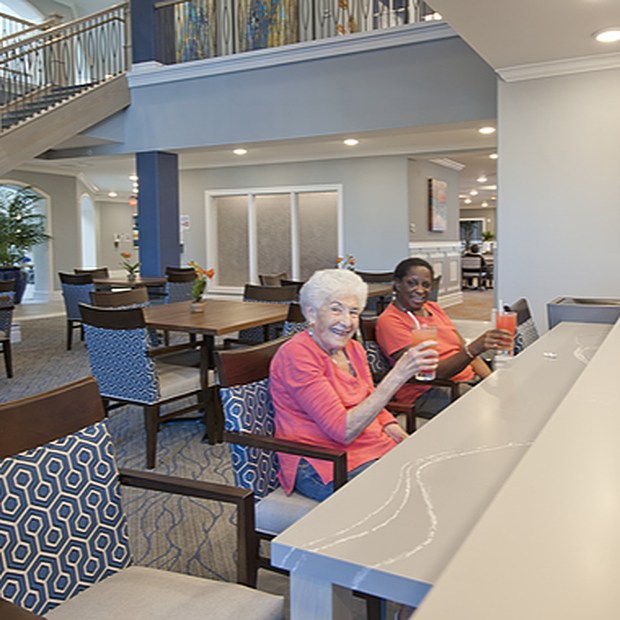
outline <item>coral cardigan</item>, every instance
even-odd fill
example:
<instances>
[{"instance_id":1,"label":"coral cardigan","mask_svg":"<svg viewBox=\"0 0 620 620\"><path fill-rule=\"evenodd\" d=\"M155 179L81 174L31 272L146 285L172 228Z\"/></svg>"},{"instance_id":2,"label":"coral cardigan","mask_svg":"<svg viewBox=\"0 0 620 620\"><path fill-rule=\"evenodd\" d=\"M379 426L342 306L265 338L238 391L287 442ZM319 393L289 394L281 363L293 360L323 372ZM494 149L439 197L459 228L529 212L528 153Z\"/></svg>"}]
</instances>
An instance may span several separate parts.
<instances>
[{"instance_id":1,"label":"coral cardigan","mask_svg":"<svg viewBox=\"0 0 620 620\"><path fill-rule=\"evenodd\" d=\"M392 355L411 344L411 332L414 327L414 321L408 313L401 311L391 303L379 316L377 321L376 332L377 343L385 355L393 362ZM424 308L429 312L431 316L417 317L421 324L427 324L436 325L438 329L438 351L440 360L446 359L462 349L462 343L455 326L447 315L436 302L425 302ZM412 384L406 384L396 393L396 400L402 402L412 402L430 388ZM475 372L469 364L460 372L450 379L457 381L469 381L474 378Z\"/></svg>"},{"instance_id":2,"label":"coral cardigan","mask_svg":"<svg viewBox=\"0 0 620 620\"><path fill-rule=\"evenodd\" d=\"M364 348L353 339L346 344L345 352L356 373L355 377L336 366L331 359L316 343L307 332L301 332L281 346L272 360L270 371L270 388L275 410L275 437L306 442L315 446L346 450L348 471L382 456L397 444L383 430L384 426L397 420L385 409L349 444L345 444L346 418L347 411L361 402L372 392L374 388ZM286 493L293 491L300 456L279 453L280 470L278 475L280 482ZM333 480L333 467L330 462L316 459L308 459L325 484Z\"/></svg>"}]
</instances>

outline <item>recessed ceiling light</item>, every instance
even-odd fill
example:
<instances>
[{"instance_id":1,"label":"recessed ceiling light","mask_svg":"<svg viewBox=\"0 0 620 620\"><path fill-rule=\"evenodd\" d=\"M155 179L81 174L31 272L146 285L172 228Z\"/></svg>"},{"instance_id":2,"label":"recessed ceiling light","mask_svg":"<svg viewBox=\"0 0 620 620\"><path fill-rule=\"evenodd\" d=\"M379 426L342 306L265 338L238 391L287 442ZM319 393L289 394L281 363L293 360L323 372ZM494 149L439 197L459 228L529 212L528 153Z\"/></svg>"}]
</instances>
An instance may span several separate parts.
<instances>
[{"instance_id":1,"label":"recessed ceiling light","mask_svg":"<svg viewBox=\"0 0 620 620\"><path fill-rule=\"evenodd\" d=\"M108 195L110 198L114 198L118 196L118 194L114 191L110 191L108 194Z\"/></svg>"},{"instance_id":2,"label":"recessed ceiling light","mask_svg":"<svg viewBox=\"0 0 620 620\"><path fill-rule=\"evenodd\" d=\"M238 156L242 156L247 154L247 149L243 148L238 148L233 150L233 153Z\"/></svg>"},{"instance_id":3,"label":"recessed ceiling light","mask_svg":"<svg viewBox=\"0 0 620 620\"><path fill-rule=\"evenodd\" d=\"M478 129L479 133L483 134L484 135L489 135L495 133L496 129L495 127L487 126Z\"/></svg>"},{"instance_id":4,"label":"recessed ceiling light","mask_svg":"<svg viewBox=\"0 0 620 620\"><path fill-rule=\"evenodd\" d=\"M129 180L133 182L137 182L138 180L138 176L134 174L133 174L129 176Z\"/></svg>"},{"instance_id":5,"label":"recessed ceiling light","mask_svg":"<svg viewBox=\"0 0 620 620\"><path fill-rule=\"evenodd\" d=\"M598 42L607 43L612 43L620 41L620 27L613 27L611 28L607 28L594 33L594 37Z\"/></svg>"},{"instance_id":6,"label":"recessed ceiling light","mask_svg":"<svg viewBox=\"0 0 620 620\"><path fill-rule=\"evenodd\" d=\"M359 144L359 140L354 138L348 138L343 141L345 145L350 146L355 146Z\"/></svg>"},{"instance_id":7,"label":"recessed ceiling light","mask_svg":"<svg viewBox=\"0 0 620 620\"><path fill-rule=\"evenodd\" d=\"M481 206L484 207L488 207L488 202L485 201L481 203Z\"/></svg>"},{"instance_id":8,"label":"recessed ceiling light","mask_svg":"<svg viewBox=\"0 0 620 620\"><path fill-rule=\"evenodd\" d=\"M483 174L477 178L477 182L482 183L486 183L488 179L487 178L487 177Z\"/></svg>"},{"instance_id":9,"label":"recessed ceiling light","mask_svg":"<svg viewBox=\"0 0 620 620\"><path fill-rule=\"evenodd\" d=\"M473 189L468 193L472 196L474 196L478 195L478 191L474 189Z\"/></svg>"},{"instance_id":10,"label":"recessed ceiling light","mask_svg":"<svg viewBox=\"0 0 620 620\"><path fill-rule=\"evenodd\" d=\"M471 204L472 202L473 201L469 198L468 198L464 200L464 203L467 204Z\"/></svg>"},{"instance_id":11,"label":"recessed ceiling light","mask_svg":"<svg viewBox=\"0 0 620 620\"><path fill-rule=\"evenodd\" d=\"M493 153L489 155L489 158L493 160L497 160L498 159L498 155L497 153Z\"/></svg>"}]
</instances>

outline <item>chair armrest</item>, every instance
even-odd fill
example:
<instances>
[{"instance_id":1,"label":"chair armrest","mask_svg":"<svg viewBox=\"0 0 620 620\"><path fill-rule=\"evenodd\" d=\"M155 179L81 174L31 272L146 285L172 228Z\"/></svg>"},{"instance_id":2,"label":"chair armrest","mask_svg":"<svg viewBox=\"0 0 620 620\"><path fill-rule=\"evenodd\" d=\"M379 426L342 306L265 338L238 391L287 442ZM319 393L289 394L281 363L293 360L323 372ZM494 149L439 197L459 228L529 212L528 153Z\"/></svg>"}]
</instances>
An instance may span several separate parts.
<instances>
[{"instance_id":1,"label":"chair armrest","mask_svg":"<svg viewBox=\"0 0 620 620\"><path fill-rule=\"evenodd\" d=\"M44 620L43 617L26 610L12 603L0 598L0 617L3 620Z\"/></svg>"},{"instance_id":2,"label":"chair armrest","mask_svg":"<svg viewBox=\"0 0 620 620\"><path fill-rule=\"evenodd\" d=\"M319 448L310 444L249 433L245 433L230 431L224 431L223 438L226 442L259 448L329 461L333 463L334 475L334 491L347 483L347 456L345 451L327 448Z\"/></svg>"},{"instance_id":3,"label":"chair armrest","mask_svg":"<svg viewBox=\"0 0 620 620\"><path fill-rule=\"evenodd\" d=\"M255 528L254 496L251 490L215 483L134 470L119 468L119 477L121 484L133 487L158 491L234 504L237 511L237 539L238 551L237 582L246 585L252 586L252 576L257 550L257 543Z\"/></svg>"}]
</instances>

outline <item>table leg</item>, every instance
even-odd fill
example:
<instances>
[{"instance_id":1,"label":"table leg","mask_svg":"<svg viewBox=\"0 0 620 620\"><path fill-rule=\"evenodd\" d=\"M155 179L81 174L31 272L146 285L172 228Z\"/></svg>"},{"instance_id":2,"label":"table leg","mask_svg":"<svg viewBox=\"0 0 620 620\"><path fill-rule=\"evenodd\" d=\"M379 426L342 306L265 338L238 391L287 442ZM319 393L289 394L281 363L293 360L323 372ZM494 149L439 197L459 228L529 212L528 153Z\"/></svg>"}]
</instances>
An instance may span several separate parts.
<instances>
[{"instance_id":1,"label":"table leg","mask_svg":"<svg viewBox=\"0 0 620 620\"><path fill-rule=\"evenodd\" d=\"M347 589L299 572L294 570L290 575L290 620L315 620L319 618L323 620L352 620L352 592Z\"/></svg>"}]
</instances>

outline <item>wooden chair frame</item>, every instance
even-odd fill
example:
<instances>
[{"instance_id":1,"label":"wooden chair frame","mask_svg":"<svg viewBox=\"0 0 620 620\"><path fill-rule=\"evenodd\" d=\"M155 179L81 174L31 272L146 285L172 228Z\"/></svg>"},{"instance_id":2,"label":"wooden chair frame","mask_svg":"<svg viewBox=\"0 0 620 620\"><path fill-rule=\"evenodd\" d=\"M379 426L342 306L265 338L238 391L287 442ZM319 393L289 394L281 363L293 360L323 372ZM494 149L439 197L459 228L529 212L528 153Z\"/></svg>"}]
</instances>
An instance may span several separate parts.
<instances>
[{"instance_id":1,"label":"wooden chair frame","mask_svg":"<svg viewBox=\"0 0 620 620\"><path fill-rule=\"evenodd\" d=\"M95 378L87 377L76 382L39 394L6 404L0 404L0 459L40 446L76 432L103 419L105 411ZM252 491L220 484L127 469L118 468L119 480L122 485L185 496L230 503L236 507L236 536L238 548L237 569L237 583L250 586L253 576L248 573L249 559L256 556L257 539L254 534L254 499ZM0 598L0 617L7 620L20 620L42 618Z\"/></svg>"},{"instance_id":2,"label":"wooden chair frame","mask_svg":"<svg viewBox=\"0 0 620 620\"><path fill-rule=\"evenodd\" d=\"M0 280L0 300L2 300L2 304L0 307L0 311L13 312L15 305L8 295L2 295L5 293L15 292L15 285L16 283L14 279L8 280ZM5 334L4 338L0 339L5 365L5 370L7 378L13 378L12 350L11 345L11 334L9 329L9 333Z\"/></svg>"},{"instance_id":3,"label":"wooden chair frame","mask_svg":"<svg viewBox=\"0 0 620 620\"><path fill-rule=\"evenodd\" d=\"M390 411L394 414L405 414L405 429L408 434L412 434L417 428L415 407L415 403L404 403L396 401L390 401L386 407ZM453 401L459 396L459 388L458 383L448 379L437 378L431 381L421 381L411 378L408 383L419 385L428 386L444 387L450 389L450 400ZM376 342L376 317L360 317L360 334L364 342L371 341ZM376 374L372 376L376 385L383 377Z\"/></svg>"},{"instance_id":4,"label":"wooden chair frame","mask_svg":"<svg viewBox=\"0 0 620 620\"><path fill-rule=\"evenodd\" d=\"M247 384L267 378L271 361L276 351L289 338L281 338L247 348L215 351L215 359L221 388ZM223 436L225 442L248 446L330 461L334 469L334 489L340 488L347 480L346 452L337 450L320 448L306 443L285 440L244 432L224 431ZM253 583L255 583L258 569L265 568L281 572L270 565L270 559L260 554L260 543L256 549L256 555L246 571L254 576ZM260 532L254 532L257 540L270 541L273 536Z\"/></svg>"},{"instance_id":5,"label":"wooden chair frame","mask_svg":"<svg viewBox=\"0 0 620 620\"><path fill-rule=\"evenodd\" d=\"M108 290L94 291L90 293L92 305L99 307L114 307L127 306L139 304L146 304L149 300L148 292L146 287L138 287L133 289L113 291Z\"/></svg>"},{"instance_id":6,"label":"wooden chair frame","mask_svg":"<svg viewBox=\"0 0 620 620\"><path fill-rule=\"evenodd\" d=\"M146 427L146 466L149 470L155 467L157 439L157 434L160 424L195 410L202 410L208 436L209 444L218 443L219 435L215 415L208 413L208 408L212 401L209 394L206 352L201 346L201 386L200 390L179 395L165 400L161 400L154 404L146 404L134 400L115 397L104 397L106 411L126 404L130 404L143 407ZM122 330L129 330L147 327L141 307L126 309L102 308L80 304L80 309L84 323L105 329ZM194 349L201 345L188 343L159 348L148 350L149 357L156 357ZM190 405L162 414L161 407L177 400L193 396L197 396L197 403Z\"/></svg>"}]
</instances>

